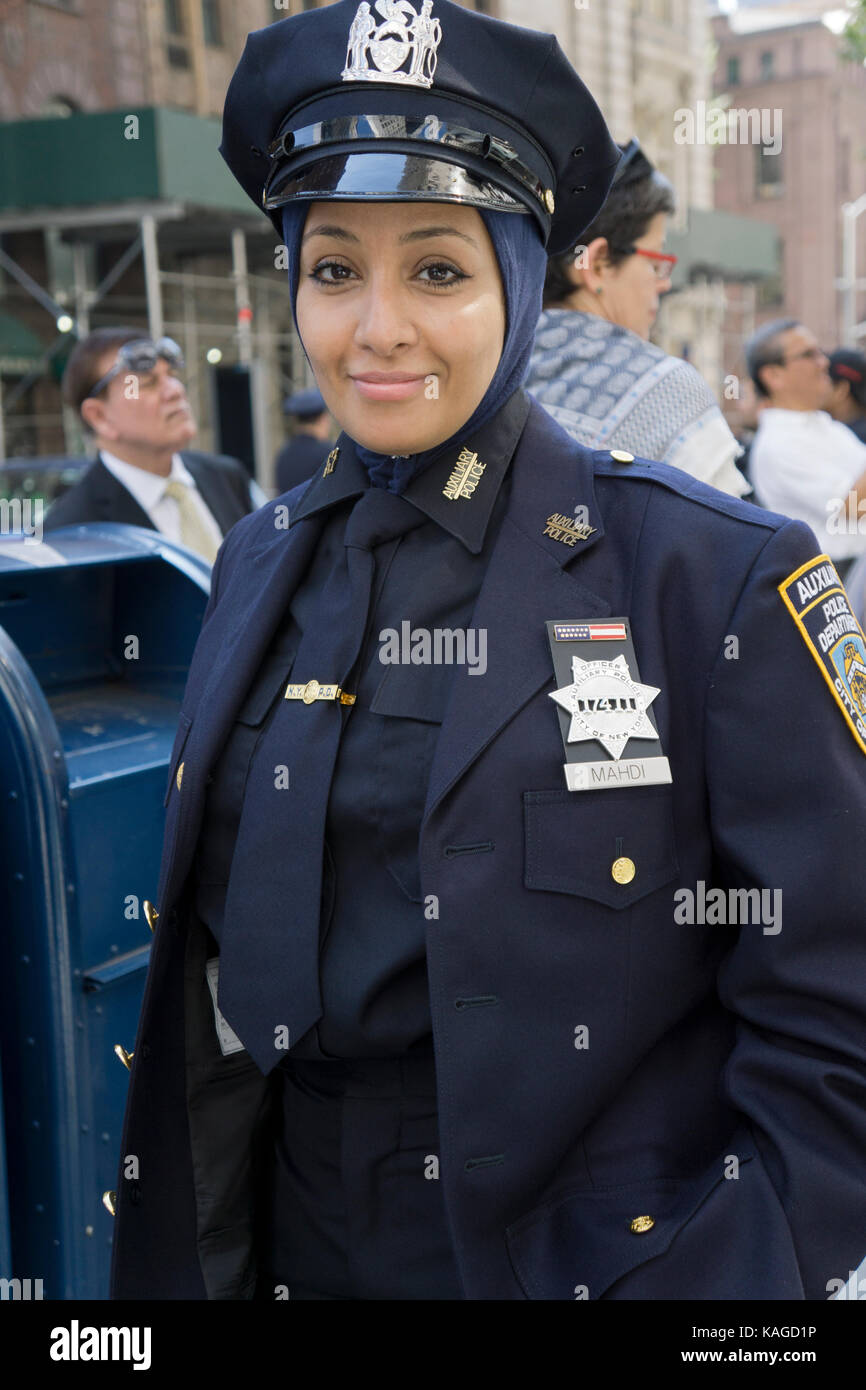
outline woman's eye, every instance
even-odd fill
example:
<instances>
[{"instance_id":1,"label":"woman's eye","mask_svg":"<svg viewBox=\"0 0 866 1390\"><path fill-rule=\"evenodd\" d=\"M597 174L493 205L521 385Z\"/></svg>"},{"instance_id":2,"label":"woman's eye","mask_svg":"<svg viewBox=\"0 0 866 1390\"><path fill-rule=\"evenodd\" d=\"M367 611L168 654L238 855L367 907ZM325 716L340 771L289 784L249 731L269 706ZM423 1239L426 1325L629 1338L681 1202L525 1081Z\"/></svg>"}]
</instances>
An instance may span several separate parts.
<instances>
[{"instance_id":1,"label":"woman's eye","mask_svg":"<svg viewBox=\"0 0 866 1390\"><path fill-rule=\"evenodd\" d=\"M423 276L430 272L432 277L426 282L436 287L448 287L466 279L467 275L450 264L442 262L428 264L419 272L419 276Z\"/></svg>"},{"instance_id":2,"label":"woman's eye","mask_svg":"<svg viewBox=\"0 0 866 1390\"><path fill-rule=\"evenodd\" d=\"M311 278L323 284L332 284L344 283L353 273L348 266L336 261L325 261L316 265L310 273ZM323 272L335 272L327 275Z\"/></svg>"}]
</instances>

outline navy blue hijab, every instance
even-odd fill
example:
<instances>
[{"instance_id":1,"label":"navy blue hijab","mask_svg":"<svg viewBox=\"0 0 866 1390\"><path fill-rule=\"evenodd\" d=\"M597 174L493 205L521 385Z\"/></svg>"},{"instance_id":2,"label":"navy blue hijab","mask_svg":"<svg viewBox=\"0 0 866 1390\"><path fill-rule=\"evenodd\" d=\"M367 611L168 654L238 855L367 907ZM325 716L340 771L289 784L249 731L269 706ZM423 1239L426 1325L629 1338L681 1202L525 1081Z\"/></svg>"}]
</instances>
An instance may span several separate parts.
<instances>
[{"instance_id":1,"label":"navy blue hijab","mask_svg":"<svg viewBox=\"0 0 866 1390\"><path fill-rule=\"evenodd\" d=\"M484 396L471 417L447 440L427 451L404 457L379 454L356 444L356 452L367 470L372 484L400 494L412 479L448 449L492 418L525 379L541 307L547 259L535 218L529 215L479 209L495 250L506 299L506 328L500 361ZM283 232L288 254L288 272L293 316L297 329L296 302L299 278L301 236L311 201L304 200L286 205L283 211Z\"/></svg>"}]
</instances>

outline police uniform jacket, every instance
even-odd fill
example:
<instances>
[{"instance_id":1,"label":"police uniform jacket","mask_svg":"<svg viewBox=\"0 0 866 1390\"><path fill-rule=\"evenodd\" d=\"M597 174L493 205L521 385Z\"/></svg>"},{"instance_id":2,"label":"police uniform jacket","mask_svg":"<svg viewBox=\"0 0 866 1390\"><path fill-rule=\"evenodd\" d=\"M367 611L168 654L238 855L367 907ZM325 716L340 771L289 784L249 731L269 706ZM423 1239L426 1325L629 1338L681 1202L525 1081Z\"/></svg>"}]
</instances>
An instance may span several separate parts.
<instances>
[{"instance_id":1,"label":"police uniform jacket","mask_svg":"<svg viewBox=\"0 0 866 1390\"><path fill-rule=\"evenodd\" d=\"M439 1179L466 1299L819 1299L866 1254L866 953L857 852L866 827L862 741L778 589L796 571L814 576L815 538L807 528L724 495L667 466L580 447L533 401L511 462L509 501L470 621L488 634L485 678L458 666L433 757L418 845L438 1097ZM258 1147L267 1128L270 1085L245 1052L221 1055L205 975L206 943L190 907L190 878L209 774L288 603L310 566L325 519L314 511L281 530L266 507L236 525L218 555L171 758L156 930L131 1074L116 1201L114 1298L249 1299L255 1290L254 1215ZM640 681L660 689L652 708L673 778L671 785L612 784L592 791L568 791L546 622L629 616ZM683 920L675 894L704 886L782 893L774 924ZM585 507L584 538L567 544L547 521ZM629 882L612 876L615 859L633 861ZM455 458L432 464L446 482Z\"/></svg>"}]
</instances>

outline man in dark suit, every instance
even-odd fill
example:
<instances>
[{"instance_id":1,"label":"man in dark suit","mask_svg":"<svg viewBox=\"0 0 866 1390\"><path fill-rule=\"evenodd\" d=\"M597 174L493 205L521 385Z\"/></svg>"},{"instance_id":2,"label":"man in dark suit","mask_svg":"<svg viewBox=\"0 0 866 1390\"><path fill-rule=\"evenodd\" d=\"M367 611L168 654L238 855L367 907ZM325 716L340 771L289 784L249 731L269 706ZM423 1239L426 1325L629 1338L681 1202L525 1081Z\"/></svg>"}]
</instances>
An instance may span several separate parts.
<instances>
[{"instance_id":1,"label":"man in dark suit","mask_svg":"<svg viewBox=\"0 0 866 1390\"><path fill-rule=\"evenodd\" d=\"M176 373L183 364L177 345L165 338L155 344L133 328L104 328L95 331L75 346L62 382L65 400L76 409L97 443L97 457L78 482L52 505L45 520L45 530L96 521L121 522L154 529L196 551L212 563L223 537L240 518L255 509L247 471L236 459L184 449L197 431L183 386Z\"/></svg>"},{"instance_id":2,"label":"man in dark suit","mask_svg":"<svg viewBox=\"0 0 866 1390\"><path fill-rule=\"evenodd\" d=\"M275 462L275 479L278 496L310 478L324 461L331 449L331 419L319 390L310 389L296 392L284 402L284 413L295 422L292 436L278 453Z\"/></svg>"}]
</instances>

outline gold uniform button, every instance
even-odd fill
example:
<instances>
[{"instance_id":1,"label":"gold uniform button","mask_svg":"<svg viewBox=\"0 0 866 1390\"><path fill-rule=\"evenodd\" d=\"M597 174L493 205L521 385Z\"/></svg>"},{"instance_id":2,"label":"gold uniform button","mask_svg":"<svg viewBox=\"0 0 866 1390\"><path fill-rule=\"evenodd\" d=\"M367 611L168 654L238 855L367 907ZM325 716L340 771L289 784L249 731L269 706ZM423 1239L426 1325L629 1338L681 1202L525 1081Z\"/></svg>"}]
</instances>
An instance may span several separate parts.
<instances>
[{"instance_id":1,"label":"gold uniform button","mask_svg":"<svg viewBox=\"0 0 866 1390\"><path fill-rule=\"evenodd\" d=\"M181 791L181 786L184 767L184 763L182 761L178 769L176 777L176 783L178 791Z\"/></svg>"},{"instance_id":2,"label":"gold uniform button","mask_svg":"<svg viewBox=\"0 0 866 1390\"><path fill-rule=\"evenodd\" d=\"M613 450L609 452L611 457L615 462L626 464L634 461L634 455L626 451L618 450Z\"/></svg>"},{"instance_id":3,"label":"gold uniform button","mask_svg":"<svg viewBox=\"0 0 866 1390\"><path fill-rule=\"evenodd\" d=\"M655 1225L655 1221L653 1217L649 1215L641 1215L631 1220L629 1224L629 1228L632 1233L644 1233L652 1229Z\"/></svg>"},{"instance_id":4,"label":"gold uniform button","mask_svg":"<svg viewBox=\"0 0 866 1390\"><path fill-rule=\"evenodd\" d=\"M113 1217L116 1213L116 1192L112 1191L105 1191L102 1196L102 1203Z\"/></svg>"},{"instance_id":5,"label":"gold uniform button","mask_svg":"<svg viewBox=\"0 0 866 1390\"><path fill-rule=\"evenodd\" d=\"M148 900L143 900L143 911L149 929L153 932L159 915L153 904Z\"/></svg>"},{"instance_id":6,"label":"gold uniform button","mask_svg":"<svg viewBox=\"0 0 866 1390\"><path fill-rule=\"evenodd\" d=\"M629 883L634 879L636 872L636 867L632 859L625 857L620 857L615 860L611 867L611 873L614 880L618 883L624 885Z\"/></svg>"}]
</instances>

